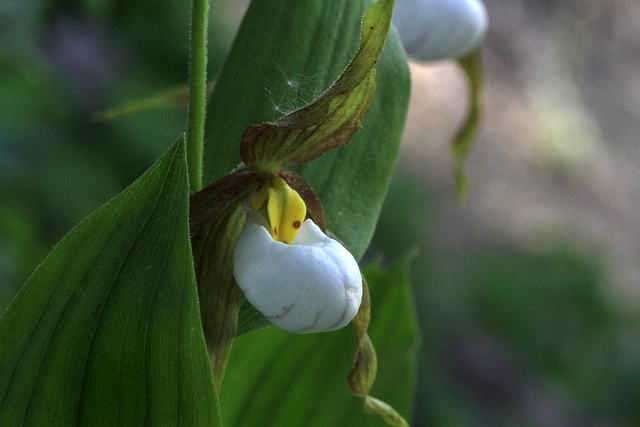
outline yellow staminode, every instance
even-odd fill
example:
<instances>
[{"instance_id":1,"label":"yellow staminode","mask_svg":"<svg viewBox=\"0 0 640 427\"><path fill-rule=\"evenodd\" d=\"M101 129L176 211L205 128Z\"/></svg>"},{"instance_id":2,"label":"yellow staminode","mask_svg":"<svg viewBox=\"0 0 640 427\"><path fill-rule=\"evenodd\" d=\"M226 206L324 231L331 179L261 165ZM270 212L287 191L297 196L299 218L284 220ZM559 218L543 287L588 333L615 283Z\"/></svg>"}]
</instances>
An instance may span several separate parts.
<instances>
[{"instance_id":1,"label":"yellow staminode","mask_svg":"<svg viewBox=\"0 0 640 427\"><path fill-rule=\"evenodd\" d=\"M289 244L292 243L306 215L306 206L304 202L297 192L290 187L283 179L274 176L269 179L268 183L264 184L258 189L253 197L251 204L251 208L255 211L259 211L265 218L269 225L269 231L274 240Z\"/></svg>"}]
</instances>

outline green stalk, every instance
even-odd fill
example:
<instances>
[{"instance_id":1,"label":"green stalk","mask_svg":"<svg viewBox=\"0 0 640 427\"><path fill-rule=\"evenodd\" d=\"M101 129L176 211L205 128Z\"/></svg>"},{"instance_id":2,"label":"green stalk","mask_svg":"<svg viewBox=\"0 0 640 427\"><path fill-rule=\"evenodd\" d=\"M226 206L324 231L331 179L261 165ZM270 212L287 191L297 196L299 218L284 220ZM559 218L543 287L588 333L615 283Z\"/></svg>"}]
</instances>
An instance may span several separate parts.
<instances>
[{"instance_id":1,"label":"green stalk","mask_svg":"<svg viewBox=\"0 0 640 427\"><path fill-rule=\"evenodd\" d=\"M207 41L208 9L208 0L193 0L191 20L189 86L189 100L187 130L187 160L191 194L199 191L202 187L202 170L205 114L206 94Z\"/></svg>"}]
</instances>

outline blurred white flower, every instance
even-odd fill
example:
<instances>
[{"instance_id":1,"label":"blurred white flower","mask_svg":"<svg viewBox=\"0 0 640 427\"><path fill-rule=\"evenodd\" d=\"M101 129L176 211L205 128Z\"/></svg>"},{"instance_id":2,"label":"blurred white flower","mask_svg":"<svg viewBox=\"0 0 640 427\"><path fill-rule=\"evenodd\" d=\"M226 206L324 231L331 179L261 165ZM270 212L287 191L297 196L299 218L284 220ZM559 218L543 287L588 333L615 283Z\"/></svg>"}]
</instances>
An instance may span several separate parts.
<instances>
[{"instance_id":1,"label":"blurred white flower","mask_svg":"<svg viewBox=\"0 0 640 427\"><path fill-rule=\"evenodd\" d=\"M454 59L463 56L474 48L482 39L486 33L488 22L487 11L481 0L396 0L393 21L398 30L408 55L417 60L429 61L449 58Z\"/></svg>"}]
</instances>

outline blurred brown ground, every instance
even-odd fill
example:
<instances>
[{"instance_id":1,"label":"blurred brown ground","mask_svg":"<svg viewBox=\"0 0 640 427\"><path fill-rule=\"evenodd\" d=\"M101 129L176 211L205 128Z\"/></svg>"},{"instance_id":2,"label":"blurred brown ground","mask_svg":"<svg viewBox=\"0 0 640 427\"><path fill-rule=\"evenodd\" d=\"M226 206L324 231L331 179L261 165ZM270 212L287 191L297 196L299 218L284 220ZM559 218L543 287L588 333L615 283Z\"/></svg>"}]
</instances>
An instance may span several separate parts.
<instances>
[{"instance_id":1,"label":"blurred brown ground","mask_svg":"<svg viewBox=\"0 0 640 427\"><path fill-rule=\"evenodd\" d=\"M468 158L466 167L470 184L469 199L463 208L455 203L451 157L448 144L466 109L466 81L452 62L428 64L412 63L413 91L409 116L398 167L413 172L419 185L429 186L437 196L439 222L427 231L437 233L441 245L471 246L478 240L503 241L528 251L543 252L567 246L589 257L602 259L604 263L606 292L613 304L631 312L640 312L640 146L640 6L636 1L554 1L486 0L490 23L488 36L483 44L485 67L485 114L480 134Z\"/></svg>"}]
</instances>

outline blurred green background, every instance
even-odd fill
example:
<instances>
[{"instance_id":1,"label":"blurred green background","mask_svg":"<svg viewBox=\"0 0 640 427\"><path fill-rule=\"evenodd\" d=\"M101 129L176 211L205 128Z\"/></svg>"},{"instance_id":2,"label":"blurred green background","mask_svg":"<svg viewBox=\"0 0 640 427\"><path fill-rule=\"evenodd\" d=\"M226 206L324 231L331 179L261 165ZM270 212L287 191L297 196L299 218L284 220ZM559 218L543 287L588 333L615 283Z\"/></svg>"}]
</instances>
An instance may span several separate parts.
<instances>
[{"instance_id":1,"label":"blurred green background","mask_svg":"<svg viewBox=\"0 0 640 427\"><path fill-rule=\"evenodd\" d=\"M463 114L466 96L463 78L452 63L412 64L414 87L405 143L368 259L380 256L389 264L418 248L411 272L421 335L413 425L548 425L640 425L640 226L640 156L637 136L640 132L638 77L640 73L640 8L636 2L486 0L491 26L484 47L487 78L485 123L467 163L471 193L466 205L456 204L448 142ZM7 0L0 3L0 307L2 311L37 264L74 225L123 189L149 167L185 127L185 107L179 103L106 122L91 121L93 113L179 85L187 80L189 2L80 0L54 1ZM210 75L214 77L232 40L246 1L212 1Z\"/></svg>"}]
</instances>

